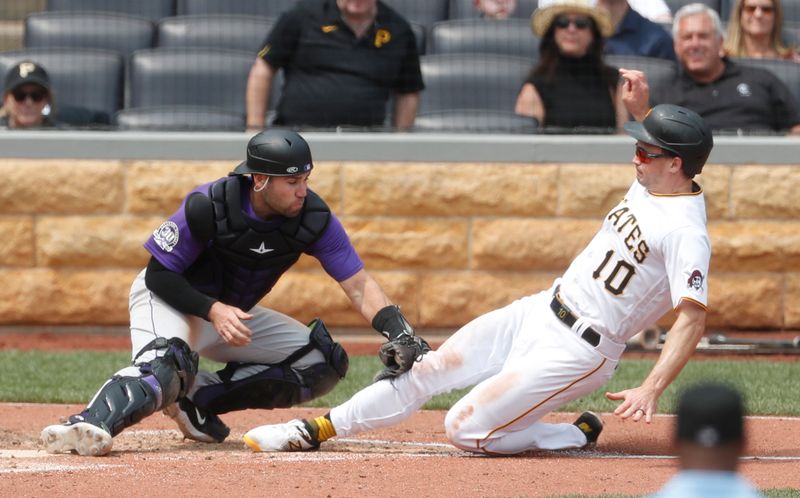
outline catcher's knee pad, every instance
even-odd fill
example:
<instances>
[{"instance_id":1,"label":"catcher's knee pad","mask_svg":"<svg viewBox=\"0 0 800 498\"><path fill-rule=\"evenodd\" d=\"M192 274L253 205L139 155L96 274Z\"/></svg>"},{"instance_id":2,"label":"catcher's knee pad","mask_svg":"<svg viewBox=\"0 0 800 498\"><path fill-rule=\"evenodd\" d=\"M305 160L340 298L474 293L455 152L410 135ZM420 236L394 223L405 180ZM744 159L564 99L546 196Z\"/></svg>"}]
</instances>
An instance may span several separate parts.
<instances>
[{"instance_id":1,"label":"catcher's knee pad","mask_svg":"<svg viewBox=\"0 0 800 498\"><path fill-rule=\"evenodd\" d=\"M145 417L183 397L191 386L197 371L198 357L183 340L175 338L170 339L158 338L146 346L139 354L152 349L163 350L164 354L147 363L136 365L123 371L132 375L116 375L106 382L79 417L89 422L102 427L114 437L125 428L137 423Z\"/></svg>"},{"instance_id":2,"label":"catcher's knee pad","mask_svg":"<svg viewBox=\"0 0 800 498\"><path fill-rule=\"evenodd\" d=\"M278 364L264 365L266 369L244 378L232 380L236 371L240 368L254 364L230 363L218 373L223 383L198 389L193 398L193 402L198 406L216 414L251 408L262 408L266 409L291 407L323 395L329 392L347 372L349 364L348 356L342 347L332 339L321 320L316 319L310 325L309 343L302 347ZM291 364L315 349L323 353L325 361L302 368L292 368Z\"/></svg>"}]
</instances>

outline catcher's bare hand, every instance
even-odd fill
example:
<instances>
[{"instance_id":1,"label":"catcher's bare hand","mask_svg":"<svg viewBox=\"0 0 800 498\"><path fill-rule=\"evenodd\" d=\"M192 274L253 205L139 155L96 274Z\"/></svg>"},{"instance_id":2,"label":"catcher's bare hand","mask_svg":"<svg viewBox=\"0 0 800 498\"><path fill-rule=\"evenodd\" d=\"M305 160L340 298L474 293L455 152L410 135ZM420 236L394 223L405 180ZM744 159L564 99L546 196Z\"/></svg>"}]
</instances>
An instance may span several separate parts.
<instances>
[{"instance_id":1,"label":"catcher's bare hand","mask_svg":"<svg viewBox=\"0 0 800 498\"><path fill-rule=\"evenodd\" d=\"M229 344L233 346L244 346L251 342L252 331L242 323L242 320L249 320L253 316L238 308L217 301L211 307L208 314L208 319L213 325L218 334Z\"/></svg>"},{"instance_id":2,"label":"catcher's bare hand","mask_svg":"<svg viewBox=\"0 0 800 498\"><path fill-rule=\"evenodd\" d=\"M418 361L422 356L431 350L430 346L425 340L420 337L406 334L401 334L391 340L383 344L379 350L379 357L386 367L377 373L374 378L374 382L389 378L394 378L409 370L413 367L414 362Z\"/></svg>"}]
</instances>

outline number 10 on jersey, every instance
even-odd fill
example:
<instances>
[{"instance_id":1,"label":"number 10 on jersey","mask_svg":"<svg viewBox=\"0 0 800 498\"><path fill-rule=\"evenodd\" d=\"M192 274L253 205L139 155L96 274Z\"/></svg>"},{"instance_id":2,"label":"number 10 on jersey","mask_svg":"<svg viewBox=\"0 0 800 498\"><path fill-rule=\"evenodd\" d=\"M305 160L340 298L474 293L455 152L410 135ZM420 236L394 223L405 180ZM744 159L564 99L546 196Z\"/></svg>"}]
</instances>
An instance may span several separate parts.
<instances>
[{"instance_id":1,"label":"number 10 on jersey","mask_svg":"<svg viewBox=\"0 0 800 498\"><path fill-rule=\"evenodd\" d=\"M603 275L607 275L604 281L605 288L614 295L620 295L628 284L636 271L633 265L620 258L610 264L616 252L613 249L606 252L604 259L592 274L594 279L602 278Z\"/></svg>"}]
</instances>

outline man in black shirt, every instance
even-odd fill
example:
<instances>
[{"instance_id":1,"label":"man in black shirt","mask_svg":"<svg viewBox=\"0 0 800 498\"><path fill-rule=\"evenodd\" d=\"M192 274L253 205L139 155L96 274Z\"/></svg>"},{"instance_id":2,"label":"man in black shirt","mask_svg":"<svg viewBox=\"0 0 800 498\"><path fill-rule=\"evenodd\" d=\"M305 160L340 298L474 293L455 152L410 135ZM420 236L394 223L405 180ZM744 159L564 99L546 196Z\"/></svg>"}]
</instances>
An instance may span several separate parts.
<instances>
[{"instance_id":1,"label":"man in black shirt","mask_svg":"<svg viewBox=\"0 0 800 498\"><path fill-rule=\"evenodd\" d=\"M419 99L419 91L424 88L414 35L408 22L393 10L377 0L303 0L282 15L268 37L251 70L247 87L247 124L249 129L263 129L275 74L282 67L285 81L277 108L276 125L317 127L324 128L342 126L375 127L384 125L389 94L395 96L391 122L396 129L404 129L413 126Z\"/></svg>"},{"instance_id":2,"label":"man in black shirt","mask_svg":"<svg viewBox=\"0 0 800 498\"><path fill-rule=\"evenodd\" d=\"M691 4L682 8L676 13L673 28L675 51L681 64L681 70L670 84L654 89L649 104L670 103L690 108L701 115L715 131L756 133L800 133L800 118L795 100L788 88L772 73L763 69L737 64L722 55L723 33L720 20L715 10L701 4ZM646 94L639 94L630 113L639 119L649 108Z\"/></svg>"}]
</instances>

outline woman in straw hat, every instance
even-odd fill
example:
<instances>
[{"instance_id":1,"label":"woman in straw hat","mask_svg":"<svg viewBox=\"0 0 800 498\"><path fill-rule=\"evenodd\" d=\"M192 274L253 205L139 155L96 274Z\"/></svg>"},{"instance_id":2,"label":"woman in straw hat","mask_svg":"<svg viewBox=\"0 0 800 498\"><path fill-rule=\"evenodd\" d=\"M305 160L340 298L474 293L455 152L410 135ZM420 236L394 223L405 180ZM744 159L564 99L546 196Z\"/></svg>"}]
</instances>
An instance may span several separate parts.
<instances>
[{"instance_id":1,"label":"woman in straw hat","mask_svg":"<svg viewBox=\"0 0 800 498\"><path fill-rule=\"evenodd\" d=\"M608 133L621 128L627 118L627 113L619 93L617 83L619 77L617 68L605 65L603 61L603 38L612 35L613 29L606 10L595 7L594 0L540 0L539 7L532 16L532 28L534 33L541 38L539 62L531 71L518 96L515 109L517 114L534 117L547 131Z\"/></svg>"}]
</instances>

